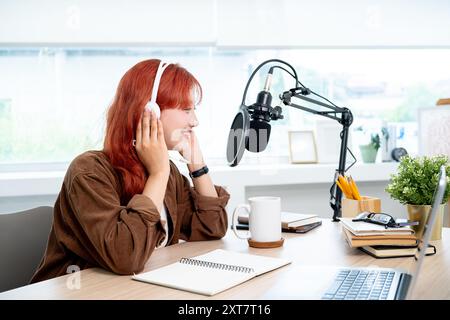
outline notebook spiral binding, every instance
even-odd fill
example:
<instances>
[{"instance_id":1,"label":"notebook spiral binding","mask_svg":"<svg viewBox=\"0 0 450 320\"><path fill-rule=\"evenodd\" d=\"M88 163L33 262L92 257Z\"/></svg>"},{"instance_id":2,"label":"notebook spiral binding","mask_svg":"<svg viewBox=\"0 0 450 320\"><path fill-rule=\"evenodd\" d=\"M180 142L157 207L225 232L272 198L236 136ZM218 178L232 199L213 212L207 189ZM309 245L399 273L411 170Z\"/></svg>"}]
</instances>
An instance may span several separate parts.
<instances>
[{"instance_id":1,"label":"notebook spiral binding","mask_svg":"<svg viewBox=\"0 0 450 320\"><path fill-rule=\"evenodd\" d=\"M230 271L240 272L247 273L253 273L254 269L249 267L234 265L230 265L221 263L217 263L189 258L181 258L179 262L185 264L186 264L203 267L218 269Z\"/></svg>"}]
</instances>

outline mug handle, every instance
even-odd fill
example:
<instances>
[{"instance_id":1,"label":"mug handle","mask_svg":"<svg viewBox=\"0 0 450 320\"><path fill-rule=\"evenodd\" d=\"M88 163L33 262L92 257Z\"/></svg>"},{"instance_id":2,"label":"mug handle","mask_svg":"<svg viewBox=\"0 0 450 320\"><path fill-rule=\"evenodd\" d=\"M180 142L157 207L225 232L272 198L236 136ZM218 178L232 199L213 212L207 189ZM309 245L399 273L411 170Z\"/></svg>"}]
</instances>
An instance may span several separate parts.
<instances>
[{"instance_id":1,"label":"mug handle","mask_svg":"<svg viewBox=\"0 0 450 320\"><path fill-rule=\"evenodd\" d=\"M241 239L246 240L250 238L251 237L246 237L240 236L238 232L237 233L236 225L238 221L237 222L237 217L238 217L236 213L242 208L245 209L250 215L250 205L246 204L239 204L235 209L232 216L232 227L233 231L238 238Z\"/></svg>"}]
</instances>

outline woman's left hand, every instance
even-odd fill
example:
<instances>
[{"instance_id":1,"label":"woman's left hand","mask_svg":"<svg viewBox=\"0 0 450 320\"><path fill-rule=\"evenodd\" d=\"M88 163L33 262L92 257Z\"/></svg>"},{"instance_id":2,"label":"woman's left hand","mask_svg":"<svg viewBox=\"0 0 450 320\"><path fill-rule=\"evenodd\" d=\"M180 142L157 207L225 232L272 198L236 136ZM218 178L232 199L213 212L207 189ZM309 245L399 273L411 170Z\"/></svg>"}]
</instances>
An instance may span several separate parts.
<instances>
[{"instance_id":1,"label":"woman's left hand","mask_svg":"<svg viewBox=\"0 0 450 320\"><path fill-rule=\"evenodd\" d=\"M201 168L205 165L202 153L195 133L193 130L189 132L191 133L185 135L186 142L180 152L184 159L188 161L188 167L191 172L197 170Z\"/></svg>"},{"instance_id":2,"label":"woman's left hand","mask_svg":"<svg viewBox=\"0 0 450 320\"><path fill-rule=\"evenodd\" d=\"M192 129L186 136L184 140L186 141L184 148L178 149L183 158L189 161L187 165L188 169L191 173L204 167L205 165L201 150L195 133ZM218 198L218 194L212 181L210 175L203 175L202 178L196 179L192 179L196 191L200 194L205 196Z\"/></svg>"}]
</instances>

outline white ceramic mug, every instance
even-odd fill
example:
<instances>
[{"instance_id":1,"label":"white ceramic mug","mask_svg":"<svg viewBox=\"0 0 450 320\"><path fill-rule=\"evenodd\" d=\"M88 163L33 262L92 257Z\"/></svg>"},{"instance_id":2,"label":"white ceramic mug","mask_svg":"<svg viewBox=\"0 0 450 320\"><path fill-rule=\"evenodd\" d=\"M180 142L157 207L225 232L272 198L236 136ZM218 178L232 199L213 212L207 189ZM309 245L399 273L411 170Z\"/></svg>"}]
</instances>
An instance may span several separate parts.
<instances>
[{"instance_id":1,"label":"white ceramic mug","mask_svg":"<svg viewBox=\"0 0 450 320\"><path fill-rule=\"evenodd\" d=\"M250 239L257 242L270 242L279 241L281 238L281 201L280 197L260 196L262 197L253 197L248 199L249 204L239 204L233 212L232 223L233 230L236 236L241 239ZM247 210L249 217L249 225L250 237L243 237L237 232L236 227L238 215L237 214L241 208Z\"/></svg>"}]
</instances>

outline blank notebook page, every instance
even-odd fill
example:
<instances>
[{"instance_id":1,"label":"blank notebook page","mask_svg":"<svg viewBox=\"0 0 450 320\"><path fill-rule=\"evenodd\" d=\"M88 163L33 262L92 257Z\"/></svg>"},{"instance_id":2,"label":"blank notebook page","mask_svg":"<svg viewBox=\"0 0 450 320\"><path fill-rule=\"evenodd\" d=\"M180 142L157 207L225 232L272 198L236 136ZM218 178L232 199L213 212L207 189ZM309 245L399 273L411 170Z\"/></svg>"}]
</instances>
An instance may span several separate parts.
<instances>
[{"instance_id":1,"label":"blank notebook page","mask_svg":"<svg viewBox=\"0 0 450 320\"><path fill-rule=\"evenodd\" d=\"M205 254L171 264L167 266L148 272L133 276L132 279L146 282L202 294L207 295L213 295L244 282L260 274L273 270L290 263L290 261L282 259L239 253L218 249Z\"/></svg>"},{"instance_id":2,"label":"blank notebook page","mask_svg":"<svg viewBox=\"0 0 450 320\"><path fill-rule=\"evenodd\" d=\"M245 267L252 268L257 275L273 270L290 263L290 261L283 259L257 255L245 253L241 253L229 251L221 249L218 249L207 253L193 258L195 259L202 260L211 262L216 263L220 263L230 265L236 265Z\"/></svg>"}]
</instances>

